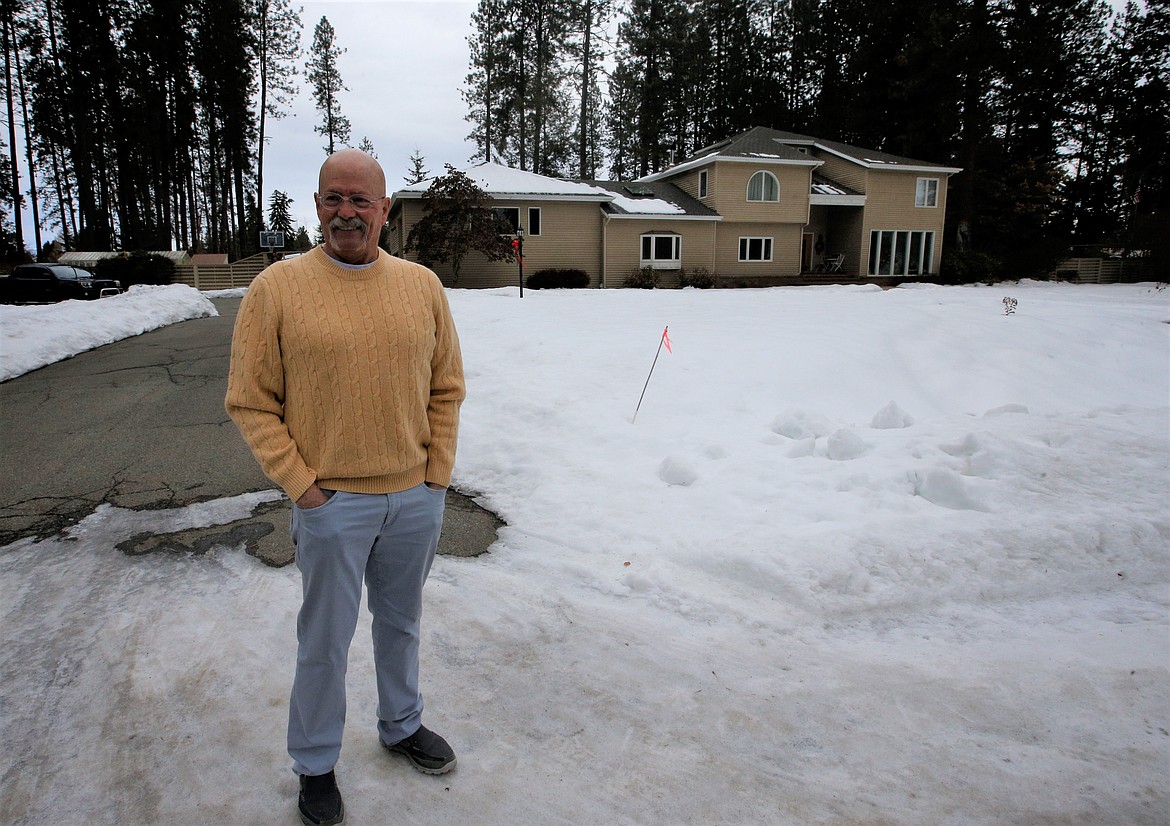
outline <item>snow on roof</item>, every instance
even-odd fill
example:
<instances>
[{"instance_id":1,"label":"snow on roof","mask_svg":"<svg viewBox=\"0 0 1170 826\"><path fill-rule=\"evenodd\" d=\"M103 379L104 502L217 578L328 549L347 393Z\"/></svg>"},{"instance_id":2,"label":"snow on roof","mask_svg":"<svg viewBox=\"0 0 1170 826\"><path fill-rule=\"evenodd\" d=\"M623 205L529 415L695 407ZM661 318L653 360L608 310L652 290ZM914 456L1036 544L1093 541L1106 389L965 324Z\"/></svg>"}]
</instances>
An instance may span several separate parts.
<instances>
[{"instance_id":1,"label":"snow on roof","mask_svg":"<svg viewBox=\"0 0 1170 826\"><path fill-rule=\"evenodd\" d=\"M612 203L626 212L632 214L681 215L686 214L686 210L666 200L658 198L631 198L623 196L615 196Z\"/></svg>"},{"instance_id":2,"label":"snow on roof","mask_svg":"<svg viewBox=\"0 0 1170 826\"><path fill-rule=\"evenodd\" d=\"M489 195L496 197L504 195L544 195L564 197L579 197L606 202L611 194L600 188L570 180L555 178L515 169L497 163L482 163L477 165L461 170ZM435 182L433 178L403 188L396 194L409 196L414 195L421 196Z\"/></svg>"},{"instance_id":3,"label":"snow on roof","mask_svg":"<svg viewBox=\"0 0 1170 826\"><path fill-rule=\"evenodd\" d=\"M843 188L827 182L818 181L814 181L811 190L812 194L835 195L841 195L850 194Z\"/></svg>"}]
</instances>

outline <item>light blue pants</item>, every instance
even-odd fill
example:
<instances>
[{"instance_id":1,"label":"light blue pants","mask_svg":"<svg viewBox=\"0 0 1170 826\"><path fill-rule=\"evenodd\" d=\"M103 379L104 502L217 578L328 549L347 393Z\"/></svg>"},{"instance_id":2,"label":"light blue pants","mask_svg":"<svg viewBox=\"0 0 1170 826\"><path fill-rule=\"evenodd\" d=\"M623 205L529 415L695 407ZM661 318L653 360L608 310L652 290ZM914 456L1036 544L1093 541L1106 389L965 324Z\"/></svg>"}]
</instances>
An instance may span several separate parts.
<instances>
[{"instance_id":1,"label":"light blue pants","mask_svg":"<svg viewBox=\"0 0 1170 826\"><path fill-rule=\"evenodd\" d=\"M418 686L422 588L431 568L442 525L445 492L421 485L399 493L373 495L335 492L325 504L308 510L293 507L292 534L304 597L297 621L298 655L289 713L288 748L296 773L316 776L332 770L339 757L346 714L345 682L349 649L359 614L363 578L368 592L378 696L378 734L385 743L395 743L412 735L420 727L423 699Z\"/></svg>"}]
</instances>

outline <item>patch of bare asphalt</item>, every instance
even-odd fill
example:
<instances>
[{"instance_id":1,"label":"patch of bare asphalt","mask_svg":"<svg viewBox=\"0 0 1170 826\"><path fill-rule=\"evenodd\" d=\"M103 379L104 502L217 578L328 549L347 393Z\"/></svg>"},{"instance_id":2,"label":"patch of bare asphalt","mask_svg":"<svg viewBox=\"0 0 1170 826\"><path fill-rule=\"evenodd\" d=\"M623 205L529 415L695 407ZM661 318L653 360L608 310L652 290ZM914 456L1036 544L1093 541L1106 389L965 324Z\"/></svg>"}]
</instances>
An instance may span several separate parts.
<instances>
[{"instance_id":1,"label":"patch of bare asphalt","mask_svg":"<svg viewBox=\"0 0 1170 826\"><path fill-rule=\"evenodd\" d=\"M271 567L281 567L293 562L293 549L289 532L291 506L287 498L259 504L249 517L225 524L193 528L169 533L141 532L119 543L116 548L131 556L161 553L204 554L215 547L235 547L243 543L245 552ZM45 538L59 534L91 513L105 498L99 495L84 497L41 498L11 504L0 511L0 548L26 536ZM438 550L442 556L475 557L487 552L498 537L498 530L507 524L493 513L477 504L471 497L454 490L448 490L443 530ZM181 506L172 497L137 507L110 495L110 504L141 511L167 509Z\"/></svg>"},{"instance_id":2,"label":"patch of bare asphalt","mask_svg":"<svg viewBox=\"0 0 1170 826\"><path fill-rule=\"evenodd\" d=\"M215 547L235 547L243 543L245 552L271 567L281 567L292 562L294 554L289 532L291 503L284 499L259 504L249 517L220 525L193 528L169 533L141 532L117 544L117 548L132 557L153 553L174 553L202 555ZM448 490L443 532L437 553L450 556L473 557L482 554L497 540L498 529L505 524L494 514L478 505L470 497L453 490Z\"/></svg>"}]
</instances>

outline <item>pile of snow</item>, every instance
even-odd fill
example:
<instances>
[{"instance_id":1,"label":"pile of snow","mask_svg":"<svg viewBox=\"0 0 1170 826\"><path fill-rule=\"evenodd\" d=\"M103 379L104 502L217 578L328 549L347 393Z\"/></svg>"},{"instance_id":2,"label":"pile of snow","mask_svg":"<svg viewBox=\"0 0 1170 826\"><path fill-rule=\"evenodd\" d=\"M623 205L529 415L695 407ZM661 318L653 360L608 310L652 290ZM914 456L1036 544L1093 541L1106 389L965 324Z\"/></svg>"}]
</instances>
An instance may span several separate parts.
<instances>
[{"instance_id":1,"label":"pile of snow","mask_svg":"<svg viewBox=\"0 0 1170 826\"><path fill-rule=\"evenodd\" d=\"M0 306L0 382L90 349L180 321L218 315L211 301L194 288L183 285L154 286L135 285L122 294L94 301L72 300L50 305Z\"/></svg>"},{"instance_id":2,"label":"pile of snow","mask_svg":"<svg viewBox=\"0 0 1170 826\"><path fill-rule=\"evenodd\" d=\"M509 522L486 557L437 559L428 588L422 659L428 723L448 736L461 756L458 771L441 779L422 777L377 748L368 621L360 624L350 663L350 716L338 774L351 821L501 823L1166 823L1170 818L1165 772L1170 760L1170 295L1146 285L875 289L855 287L729 291L459 291L450 292L469 378L455 482ZM123 557L113 546L143 529L143 514L104 507L61 537L2 548L4 814L25 822L296 822L296 788L282 744L300 591L296 569L270 570L228 546L204 556ZM150 530L229 520L260 500L243 498L149 514ZM634 409L667 324L674 352L661 352L636 419ZM1003 315L1003 289L1019 300L1015 315Z\"/></svg>"}]
</instances>

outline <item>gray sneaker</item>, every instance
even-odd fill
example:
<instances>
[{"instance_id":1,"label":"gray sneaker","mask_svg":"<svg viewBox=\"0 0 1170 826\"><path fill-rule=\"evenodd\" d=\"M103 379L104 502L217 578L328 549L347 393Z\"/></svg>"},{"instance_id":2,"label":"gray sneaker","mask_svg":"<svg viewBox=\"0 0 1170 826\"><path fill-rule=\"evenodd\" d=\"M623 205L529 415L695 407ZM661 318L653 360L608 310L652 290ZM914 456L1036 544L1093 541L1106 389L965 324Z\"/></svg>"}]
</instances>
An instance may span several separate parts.
<instances>
[{"instance_id":1,"label":"gray sneaker","mask_svg":"<svg viewBox=\"0 0 1170 826\"><path fill-rule=\"evenodd\" d=\"M426 774L435 775L445 774L456 767L456 757L452 749L444 738L421 725L418 730L411 736L394 744L382 743L385 748L392 752L406 756L417 770Z\"/></svg>"}]
</instances>

